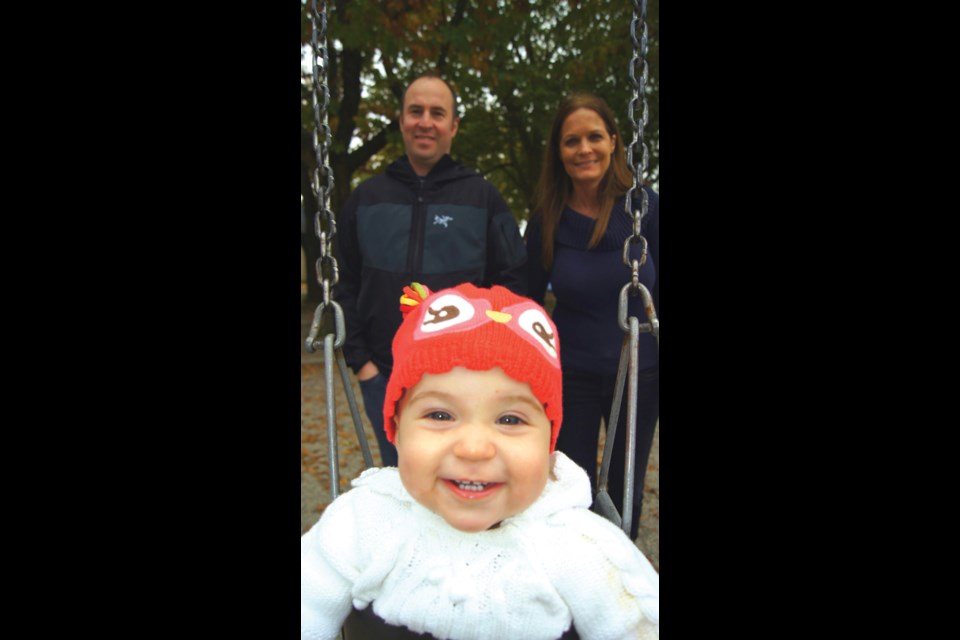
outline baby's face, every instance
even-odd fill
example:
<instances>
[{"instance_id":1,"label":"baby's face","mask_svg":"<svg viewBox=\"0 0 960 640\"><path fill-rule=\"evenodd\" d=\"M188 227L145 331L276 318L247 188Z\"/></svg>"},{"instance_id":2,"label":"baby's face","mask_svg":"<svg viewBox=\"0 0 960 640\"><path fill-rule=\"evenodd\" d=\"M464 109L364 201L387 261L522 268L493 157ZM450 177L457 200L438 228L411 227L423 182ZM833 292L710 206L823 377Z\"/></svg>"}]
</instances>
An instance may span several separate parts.
<instances>
[{"instance_id":1,"label":"baby's face","mask_svg":"<svg viewBox=\"0 0 960 640\"><path fill-rule=\"evenodd\" d=\"M405 488L420 503L441 516L453 527L468 532L483 531L524 510L538 498L546 485L550 461L549 451L551 428L542 406L526 384L512 379L499 368L486 371L473 371L458 367L444 374L424 374L419 383L404 395L398 409L396 441L399 457L399 473Z\"/></svg>"}]
</instances>

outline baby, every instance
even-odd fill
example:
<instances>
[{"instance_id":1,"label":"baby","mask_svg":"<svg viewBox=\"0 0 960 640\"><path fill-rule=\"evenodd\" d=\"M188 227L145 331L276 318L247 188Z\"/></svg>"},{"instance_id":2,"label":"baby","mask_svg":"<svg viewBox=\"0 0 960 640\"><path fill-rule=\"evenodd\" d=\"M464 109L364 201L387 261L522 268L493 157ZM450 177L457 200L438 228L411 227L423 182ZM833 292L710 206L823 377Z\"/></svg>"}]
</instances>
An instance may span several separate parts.
<instances>
[{"instance_id":1,"label":"baby","mask_svg":"<svg viewBox=\"0 0 960 640\"><path fill-rule=\"evenodd\" d=\"M393 341L394 369L387 386L383 426L399 453L399 467L366 470L325 512L317 524L301 538L301 639L336 639L351 611L384 624L451 640L554 640L558 638L659 638L659 575L618 527L590 511L591 489L585 472L554 447L562 420L560 349L554 325L540 305L498 286L483 290L468 283L434 293L415 283L400 297L404 320Z\"/></svg>"}]
</instances>

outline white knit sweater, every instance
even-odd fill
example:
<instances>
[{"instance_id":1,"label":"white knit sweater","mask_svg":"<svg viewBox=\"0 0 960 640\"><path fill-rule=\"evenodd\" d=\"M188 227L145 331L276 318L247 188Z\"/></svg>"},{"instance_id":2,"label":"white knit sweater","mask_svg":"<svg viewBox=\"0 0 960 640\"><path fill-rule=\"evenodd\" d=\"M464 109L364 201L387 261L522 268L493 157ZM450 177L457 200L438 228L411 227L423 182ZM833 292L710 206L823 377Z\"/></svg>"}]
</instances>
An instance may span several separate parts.
<instances>
[{"instance_id":1,"label":"white knit sweater","mask_svg":"<svg viewBox=\"0 0 960 640\"><path fill-rule=\"evenodd\" d=\"M584 471L559 451L554 456L554 475L537 501L523 512L502 522L499 528L476 533L460 532L418 503L405 491L396 468L369 469L351 484L354 488L331 503L318 523L301 538L301 639L335 639L353 606L362 609L373 603L373 612L391 624L453 640L552 640L560 637L573 623L582 639L659 638L659 576L635 545L616 526L588 510L591 499L589 482Z\"/></svg>"}]
</instances>

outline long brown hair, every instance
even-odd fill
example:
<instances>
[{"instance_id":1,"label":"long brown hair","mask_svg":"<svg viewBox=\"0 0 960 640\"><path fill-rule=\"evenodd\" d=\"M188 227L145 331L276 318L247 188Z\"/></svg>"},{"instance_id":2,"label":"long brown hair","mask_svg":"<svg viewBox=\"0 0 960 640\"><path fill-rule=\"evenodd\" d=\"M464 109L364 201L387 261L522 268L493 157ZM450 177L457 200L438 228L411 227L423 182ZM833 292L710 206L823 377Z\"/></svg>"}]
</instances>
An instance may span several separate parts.
<instances>
[{"instance_id":1,"label":"long brown hair","mask_svg":"<svg viewBox=\"0 0 960 640\"><path fill-rule=\"evenodd\" d=\"M610 166L599 184L598 193L599 215L587 248L595 247L604 235L609 222L615 200L626 193L633 183L633 176L627 165L624 140L620 134L613 112L602 98L588 93L575 93L564 98L559 107L552 126L535 195L532 217L541 216L542 222L543 267L550 270L554 256L554 239L561 214L573 193L573 184L565 169L560 156L560 136L563 125L568 116L578 109L586 108L596 112L604 122L609 136L615 137L616 145L611 158Z\"/></svg>"}]
</instances>

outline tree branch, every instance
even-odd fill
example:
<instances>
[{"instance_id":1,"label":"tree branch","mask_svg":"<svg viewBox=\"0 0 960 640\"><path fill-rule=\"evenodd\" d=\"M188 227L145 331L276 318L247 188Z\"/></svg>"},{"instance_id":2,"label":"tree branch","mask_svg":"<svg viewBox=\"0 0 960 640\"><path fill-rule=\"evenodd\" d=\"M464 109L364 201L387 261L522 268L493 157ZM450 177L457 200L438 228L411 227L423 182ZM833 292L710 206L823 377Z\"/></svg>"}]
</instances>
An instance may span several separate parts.
<instances>
[{"instance_id":1,"label":"tree branch","mask_svg":"<svg viewBox=\"0 0 960 640\"><path fill-rule=\"evenodd\" d=\"M366 163L370 158L382 149L386 145L389 132L399 130L399 124L397 120L391 120L391 122L374 136L365 142L357 149L349 154L347 161L348 170L351 174Z\"/></svg>"},{"instance_id":2,"label":"tree branch","mask_svg":"<svg viewBox=\"0 0 960 640\"><path fill-rule=\"evenodd\" d=\"M400 105L403 97L404 86L394 73L394 63L392 58L381 50L381 56L389 88L391 92L395 97L398 105Z\"/></svg>"},{"instance_id":3,"label":"tree branch","mask_svg":"<svg viewBox=\"0 0 960 640\"><path fill-rule=\"evenodd\" d=\"M481 169L479 166L477 169L478 173L485 176L493 173L501 169L505 170L513 166L513 163L509 162L505 163L502 163L491 167L487 169Z\"/></svg>"},{"instance_id":4,"label":"tree branch","mask_svg":"<svg viewBox=\"0 0 960 640\"><path fill-rule=\"evenodd\" d=\"M436 67L439 73L444 74L449 53L451 47L451 43L448 39L441 47L437 60ZM463 21L467 5L467 0L458 0L456 8L453 16L450 20L448 24L454 27L458 26Z\"/></svg>"}]
</instances>

